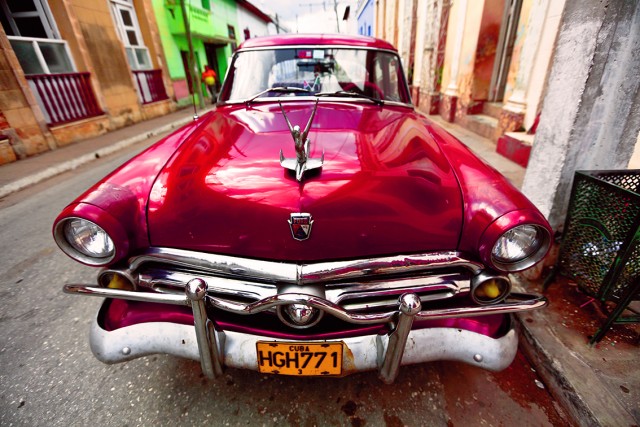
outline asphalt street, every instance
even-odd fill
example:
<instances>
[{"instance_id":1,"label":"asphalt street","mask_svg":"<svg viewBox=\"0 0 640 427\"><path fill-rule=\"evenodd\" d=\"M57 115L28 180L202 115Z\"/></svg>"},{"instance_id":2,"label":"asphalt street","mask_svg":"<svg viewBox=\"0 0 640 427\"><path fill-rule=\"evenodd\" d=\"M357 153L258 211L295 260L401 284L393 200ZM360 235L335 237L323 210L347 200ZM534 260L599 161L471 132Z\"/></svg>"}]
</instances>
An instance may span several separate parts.
<instances>
[{"instance_id":1,"label":"asphalt street","mask_svg":"<svg viewBox=\"0 0 640 427\"><path fill-rule=\"evenodd\" d=\"M162 355L152 356L117 365L105 365L93 358L87 342L89 325L101 302L99 298L86 298L62 294L63 283L94 283L97 271L74 262L59 251L51 236L51 226L57 214L78 195L129 157L155 140L148 140L115 155L101 159L0 200L0 386L0 425L52 426L245 425L284 425L307 426L319 425L378 426L564 425L569 422L525 358L519 354L513 365L502 373L492 373L457 363L445 362L404 367L394 385L384 385L373 372L335 379L301 378L262 375L255 372L227 369L223 378L209 380L201 375L199 363Z\"/></svg>"}]
</instances>

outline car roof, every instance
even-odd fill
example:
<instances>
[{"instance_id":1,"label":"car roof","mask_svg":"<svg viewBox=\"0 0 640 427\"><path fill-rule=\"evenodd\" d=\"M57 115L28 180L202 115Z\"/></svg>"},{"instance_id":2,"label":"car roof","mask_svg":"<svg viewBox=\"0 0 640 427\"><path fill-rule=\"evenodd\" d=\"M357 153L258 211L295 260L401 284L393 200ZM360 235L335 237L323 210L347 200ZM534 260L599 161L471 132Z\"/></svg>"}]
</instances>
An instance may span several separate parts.
<instances>
[{"instance_id":1,"label":"car roof","mask_svg":"<svg viewBox=\"0 0 640 427\"><path fill-rule=\"evenodd\" d=\"M371 37L346 35L340 34L294 34L285 34L270 36L251 38L243 42L238 49L245 49L269 47L297 45L336 45L360 47L373 48L396 51L395 47L387 41Z\"/></svg>"}]
</instances>

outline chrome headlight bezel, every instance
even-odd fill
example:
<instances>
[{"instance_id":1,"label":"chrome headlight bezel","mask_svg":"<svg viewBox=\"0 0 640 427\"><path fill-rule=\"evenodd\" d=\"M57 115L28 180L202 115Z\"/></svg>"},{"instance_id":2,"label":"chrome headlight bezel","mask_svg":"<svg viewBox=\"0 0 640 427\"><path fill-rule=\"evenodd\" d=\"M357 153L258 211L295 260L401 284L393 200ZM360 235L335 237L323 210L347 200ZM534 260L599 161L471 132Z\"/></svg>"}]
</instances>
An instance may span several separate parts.
<instances>
[{"instance_id":1,"label":"chrome headlight bezel","mask_svg":"<svg viewBox=\"0 0 640 427\"><path fill-rule=\"evenodd\" d=\"M532 209L522 209L509 212L497 218L486 227L479 240L478 247L478 254L480 258L487 267L501 272L510 273L528 269L544 259L551 246L552 240L552 231L543 215L539 211ZM536 231L530 236L535 247L519 256L510 259L506 257L495 256L494 249L497 243L503 238L508 238L513 229L518 230L521 226Z\"/></svg>"},{"instance_id":2,"label":"chrome headlight bezel","mask_svg":"<svg viewBox=\"0 0 640 427\"><path fill-rule=\"evenodd\" d=\"M490 258L491 256L491 263L495 268L503 271L512 272L524 270L534 265L544 258L550 246L550 235L547 229L537 224L528 224L527 223L517 225L508 229L498 236L491 247Z\"/></svg>"},{"instance_id":3,"label":"chrome headlight bezel","mask_svg":"<svg viewBox=\"0 0 640 427\"><path fill-rule=\"evenodd\" d=\"M101 266L109 264L115 257L117 252L115 242L113 238L105 229L95 222L79 217L67 217L56 223L54 230L54 237L58 245L67 255L76 260L87 265L96 266ZM104 240L103 245L107 248L102 254L85 247L78 241L73 241L72 235L73 231L71 228L74 224L84 232L98 236L100 240Z\"/></svg>"}]
</instances>

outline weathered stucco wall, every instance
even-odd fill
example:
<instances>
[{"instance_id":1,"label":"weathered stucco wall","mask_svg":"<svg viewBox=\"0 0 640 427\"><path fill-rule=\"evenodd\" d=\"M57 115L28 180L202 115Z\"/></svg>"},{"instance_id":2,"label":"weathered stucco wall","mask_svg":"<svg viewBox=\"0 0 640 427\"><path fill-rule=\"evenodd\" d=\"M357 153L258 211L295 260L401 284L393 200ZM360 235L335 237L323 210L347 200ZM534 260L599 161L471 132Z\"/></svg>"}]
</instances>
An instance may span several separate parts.
<instances>
[{"instance_id":1,"label":"weathered stucco wall","mask_svg":"<svg viewBox=\"0 0 640 427\"><path fill-rule=\"evenodd\" d=\"M175 109L173 102L167 100L141 106L123 45L116 33L115 24L109 8L109 2L104 0L49 0L48 4L61 38L67 42L76 72L90 72L92 86L99 108L106 114L55 126L47 126L44 114L28 84L20 64L2 28L0 33L0 164L9 162L107 132L142 120L169 113ZM161 67L163 62L157 28L149 0L134 0L142 35L149 50L155 67ZM169 97L173 93L169 88Z\"/></svg>"},{"instance_id":2,"label":"weathered stucco wall","mask_svg":"<svg viewBox=\"0 0 640 427\"><path fill-rule=\"evenodd\" d=\"M89 65L85 62L84 57L87 53L86 48L81 39L77 37L70 17L67 8L67 0L49 0L48 3L59 31L61 38L65 40L71 52L71 56L76 68L76 71L83 72L87 71L91 72Z\"/></svg>"},{"instance_id":3,"label":"weathered stucco wall","mask_svg":"<svg viewBox=\"0 0 640 427\"><path fill-rule=\"evenodd\" d=\"M383 22L385 27L384 30L384 38L395 46L397 47L398 39L398 24L397 26L399 4L398 1L386 1L384 5L384 20Z\"/></svg>"},{"instance_id":4,"label":"weathered stucco wall","mask_svg":"<svg viewBox=\"0 0 640 427\"><path fill-rule=\"evenodd\" d=\"M466 114L467 108L473 105L474 99L486 98L491 77L491 73L500 23L501 11L497 10L504 0L475 0L466 2L454 2L449 17L442 85L447 95L458 97L458 104L456 108L456 116ZM489 34L495 33L495 41Z\"/></svg>"},{"instance_id":5,"label":"weathered stucco wall","mask_svg":"<svg viewBox=\"0 0 640 427\"><path fill-rule=\"evenodd\" d=\"M4 32L0 27L1 34L0 39L0 110L2 114L0 121L0 164L11 162L17 159L39 153L50 149L49 143L45 137L42 127L33 111L27 96L29 90L16 57L11 48ZM31 104L36 104L34 99Z\"/></svg>"},{"instance_id":6,"label":"weathered stucco wall","mask_svg":"<svg viewBox=\"0 0 640 427\"><path fill-rule=\"evenodd\" d=\"M629 162L628 167L630 169L640 169L640 134L639 132L638 136L634 150L633 154Z\"/></svg>"},{"instance_id":7,"label":"weathered stucco wall","mask_svg":"<svg viewBox=\"0 0 640 427\"><path fill-rule=\"evenodd\" d=\"M441 33L442 21L446 27L449 11L449 5L445 8L442 1L424 0L417 0L416 5L416 34L414 48L414 67L412 93L412 99L417 108L427 114L438 114L440 103L440 89L442 72L444 60L443 56L446 45L446 31Z\"/></svg>"},{"instance_id":8,"label":"weathered stucco wall","mask_svg":"<svg viewBox=\"0 0 640 427\"><path fill-rule=\"evenodd\" d=\"M457 36L455 30L458 19L459 21L458 14L462 12L460 6L460 2L454 2L450 9L448 19L445 25L447 25L447 37L445 46L444 61L442 73L441 84L443 91L450 85L452 77L452 62L454 55L453 53Z\"/></svg>"},{"instance_id":9,"label":"weathered stucco wall","mask_svg":"<svg viewBox=\"0 0 640 427\"><path fill-rule=\"evenodd\" d=\"M561 20L565 0L536 0L536 7L547 2L546 11L539 38L536 51L528 78L529 81L526 93L526 111L524 119L524 127L529 130L534 123L534 121L540 110L544 93L545 86L550 68L553 51ZM523 63L526 59L520 63L520 67L527 67L529 64ZM528 28L528 31L531 35L532 30Z\"/></svg>"},{"instance_id":10,"label":"weathered stucco wall","mask_svg":"<svg viewBox=\"0 0 640 427\"><path fill-rule=\"evenodd\" d=\"M526 41L531 36L529 27L533 4L532 0L523 0L516 31L516 39L513 48L510 65L508 71L504 95L504 100L508 99L512 96L516 82L520 70L523 66L523 49Z\"/></svg>"},{"instance_id":11,"label":"weathered stucco wall","mask_svg":"<svg viewBox=\"0 0 640 427\"><path fill-rule=\"evenodd\" d=\"M398 43L396 47L398 50L403 63L404 69L410 84L414 73L412 60L414 52L412 49L412 27L415 29L413 20L415 19L414 13L417 9L413 7L417 5L417 0L399 0L398 9L399 15L397 19L398 21L398 25L402 30L398 32Z\"/></svg>"},{"instance_id":12,"label":"weathered stucco wall","mask_svg":"<svg viewBox=\"0 0 640 427\"><path fill-rule=\"evenodd\" d=\"M640 20L640 2L586 0L567 0L556 45L551 73L531 157L522 189L548 218L555 229L561 228L565 219L574 171L581 170L626 169L635 147L640 129Z\"/></svg>"}]
</instances>

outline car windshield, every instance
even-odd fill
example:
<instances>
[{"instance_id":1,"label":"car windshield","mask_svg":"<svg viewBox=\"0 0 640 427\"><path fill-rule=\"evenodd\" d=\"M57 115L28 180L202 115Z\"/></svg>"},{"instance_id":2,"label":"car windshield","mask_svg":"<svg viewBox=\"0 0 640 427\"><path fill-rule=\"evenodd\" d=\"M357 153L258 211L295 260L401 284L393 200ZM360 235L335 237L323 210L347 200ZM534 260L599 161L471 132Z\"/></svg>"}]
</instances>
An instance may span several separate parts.
<instances>
[{"instance_id":1,"label":"car windshield","mask_svg":"<svg viewBox=\"0 0 640 427\"><path fill-rule=\"evenodd\" d=\"M366 49L325 47L315 47L278 48L270 50L255 50L241 51L234 57L220 98L222 102L252 100L266 97L305 96L320 94L326 96L333 93L343 96L351 96L362 99L368 98L410 104L410 100L400 61L397 55L391 52Z\"/></svg>"}]
</instances>

